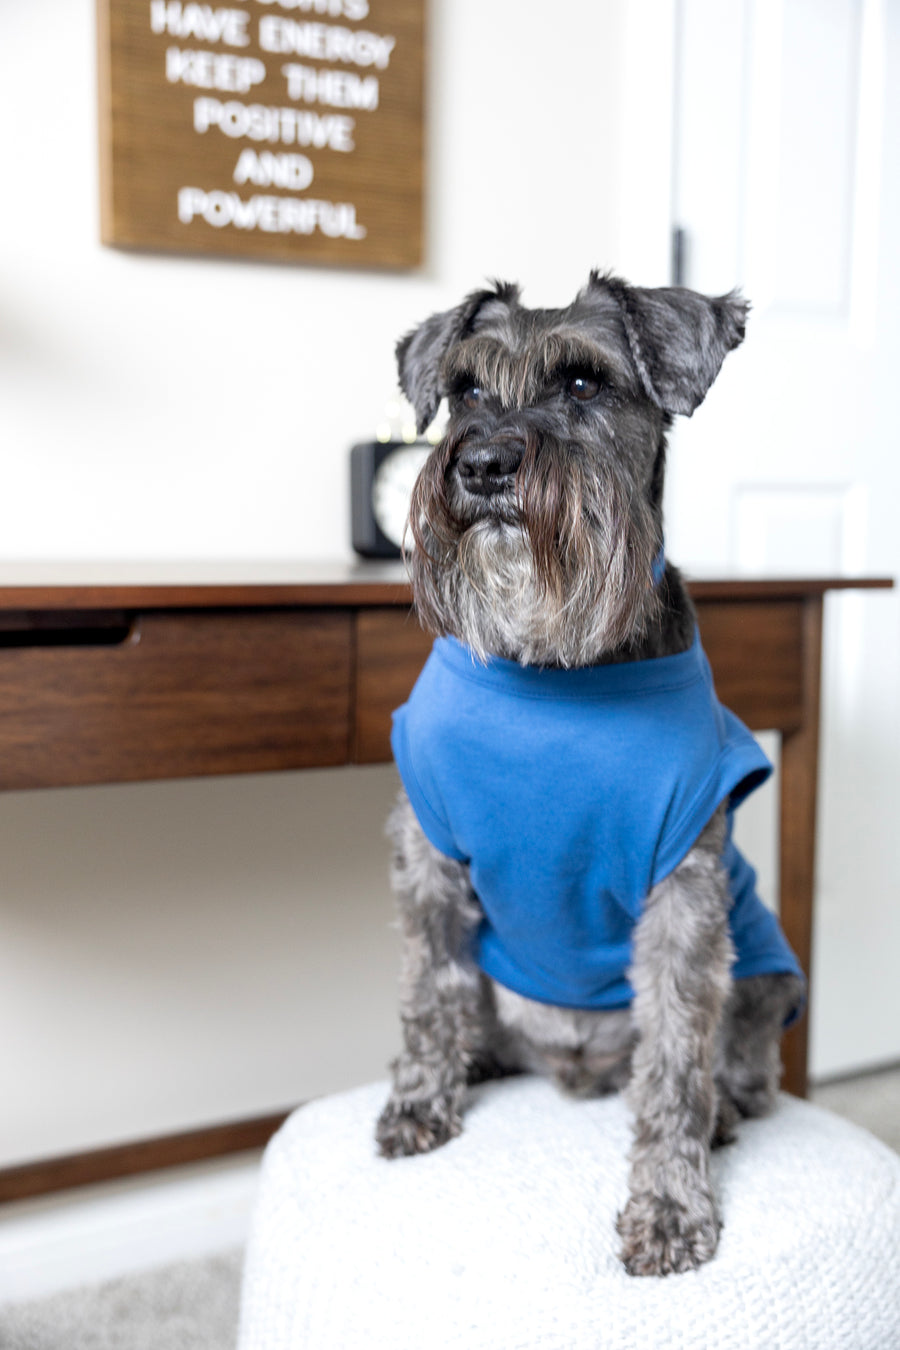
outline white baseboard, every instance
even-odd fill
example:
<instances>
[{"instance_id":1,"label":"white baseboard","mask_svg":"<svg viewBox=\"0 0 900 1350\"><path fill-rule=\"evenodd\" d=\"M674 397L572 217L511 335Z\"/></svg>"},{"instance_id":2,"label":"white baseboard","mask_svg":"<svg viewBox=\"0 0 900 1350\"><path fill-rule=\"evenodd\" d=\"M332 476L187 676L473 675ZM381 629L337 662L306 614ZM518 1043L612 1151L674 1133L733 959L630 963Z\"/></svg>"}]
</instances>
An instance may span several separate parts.
<instances>
[{"instance_id":1,"label":"white baseboard","mask_svg":"<svg viewBox=\"0 0 900 1350\"><path fill-rule=\"evenodd\" d=\"M9 1205L0 1209L0 1303L40 1297L85 1283L94 1283L179 1260L197 1258L245 1244L258 1178L258 1154L220 1161Z\"/></svg>"}]
</instances>

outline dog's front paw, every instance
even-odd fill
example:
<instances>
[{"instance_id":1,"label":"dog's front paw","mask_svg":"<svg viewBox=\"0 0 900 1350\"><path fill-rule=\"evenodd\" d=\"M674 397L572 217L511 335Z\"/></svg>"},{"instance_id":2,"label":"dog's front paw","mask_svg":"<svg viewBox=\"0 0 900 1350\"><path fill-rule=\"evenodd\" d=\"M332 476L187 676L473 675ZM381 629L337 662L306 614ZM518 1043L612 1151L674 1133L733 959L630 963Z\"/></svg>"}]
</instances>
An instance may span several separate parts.
<instances>
[{"instance_id":1,"label":"dog's front paw","mask_svg":"<svg viewBox=\"0 0 900 1350\"><path fill-rule=\"evenodd\" d=\"M440 1098L418 1099L404 1099L391 1097L381 1115L376 1128L376 1140L381 1154L388 1159L428 1152L440 1147L461 1132L462 1120L458 1111L454 1110L449 1100Z\"/></svg>"},{"instance_id":2,"label":"dog's front paw","mask_svg":"<svg viewBox=\"0 0 900 1350\"><path fill-rule=\"evenodd\" d=\"M621 1259L628 1273L634 1276L663 1276L695 1269L711 1259L717 1249L720 1225L714 1206L710 1200L703 1213L689 1213L671 1197L632 1197L618 1219L617 1228L622 1241Z\"/></svg>"}]
</instances>

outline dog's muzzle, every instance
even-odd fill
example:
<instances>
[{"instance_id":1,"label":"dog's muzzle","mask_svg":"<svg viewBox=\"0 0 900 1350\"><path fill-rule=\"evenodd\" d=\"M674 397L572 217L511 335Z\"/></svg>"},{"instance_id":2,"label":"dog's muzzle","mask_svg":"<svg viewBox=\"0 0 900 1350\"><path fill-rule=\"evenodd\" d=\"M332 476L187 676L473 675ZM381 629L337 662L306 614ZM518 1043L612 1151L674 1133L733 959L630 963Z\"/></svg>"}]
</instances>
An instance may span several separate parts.
<instances>
[{"instance_id":1,"label":"dog's muzzle","mask_svg":"<svg viewBox=\"0 0 900 1350\"><path fill-rule=\"evenodd\" d=\"M525 442L516 437L502 440L485 442L470 442L464 445L457 458L456 465L461 485L467 493L480 497L488 497L505 491L511 487L525 452Z\"/></svg>"}]
</instances>

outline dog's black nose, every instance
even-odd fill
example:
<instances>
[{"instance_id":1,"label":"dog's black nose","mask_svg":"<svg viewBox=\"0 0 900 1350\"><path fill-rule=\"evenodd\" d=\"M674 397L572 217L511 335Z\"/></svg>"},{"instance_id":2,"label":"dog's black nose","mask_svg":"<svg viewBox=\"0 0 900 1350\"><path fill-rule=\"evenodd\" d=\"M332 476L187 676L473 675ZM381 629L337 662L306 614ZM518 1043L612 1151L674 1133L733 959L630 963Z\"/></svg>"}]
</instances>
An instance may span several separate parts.
<instances>
[{"instance_id":1,"label":"dog's black nose","mask_svg":"<svg viewBox=\"0 0 900 1350\"><path fill-rule=\"evenodd\" d=\"M507 439L493 443L474 443L464 446L457 459L457 468L463 487L470 493L486 496L503 491L508 485L519 467L525 451L524 442L516 439Z\"/></svg>"}]
</instances>

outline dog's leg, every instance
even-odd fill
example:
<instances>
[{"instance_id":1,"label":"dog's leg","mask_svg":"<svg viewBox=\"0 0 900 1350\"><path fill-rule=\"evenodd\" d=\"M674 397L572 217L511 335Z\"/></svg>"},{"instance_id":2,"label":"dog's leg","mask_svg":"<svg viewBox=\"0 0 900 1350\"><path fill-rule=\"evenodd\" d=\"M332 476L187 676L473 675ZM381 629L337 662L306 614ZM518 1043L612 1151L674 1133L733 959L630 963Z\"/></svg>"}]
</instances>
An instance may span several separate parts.
<instances>
[{"instance_id":1,"label":"dog's leg","mask_svg":"<svg viewBox=\"0 0 900 1350\"><path fill-rule=\"evenodd\" d=\"M639 1035L628 1096L636 1115L636 1136L631 1156L630 1197L618 1221L624 1265L632 1275L663 1275L695 1268L712 1257L717 1246L720 1223L710 1180L710 1145L717 1111L713 1069L717 1031L730 983L729 972L733 954L727 923L727 880L720 861L724 838L724 811L720 808L680 867L652 890L636 933L631 977L635 992L633 1010Z\"/></svg>"},{"instance_id":2,"label":"dog's leg","mask_svg":"<svg viewBox=\"0 0 900 1350\"><path fill-rule=\"evenodd\" d=\"M715 1077L720 1099L720 1108L731 1106L733 1118L762 1116L773 1108L782 1072L780 1045L784 1025L792 1011L802 1005L804 984L794 975L785 973L762 975L735 981L724 1011L716 1054Z\"/></svg>"},{"instance_id":3,"label":"dog's leg","mask_svg":"<svg viewBox=\"0 0 900 1350\"><path fill-rule=\"evenodd\" d=\"M487 983L466 952L482 913L471 891L467 867L438 852L425 837L404 794L395 809L389 825L394 844L392 878L399 905L403 940L400 1005L404 1049L392 1065L393 1089L378 1123L376 1137L382 1155L394 1157L432 1150L461 1132L465 1091L486 1040L485 1023L490 1013Z\"/></svg>"}]
</instances>

